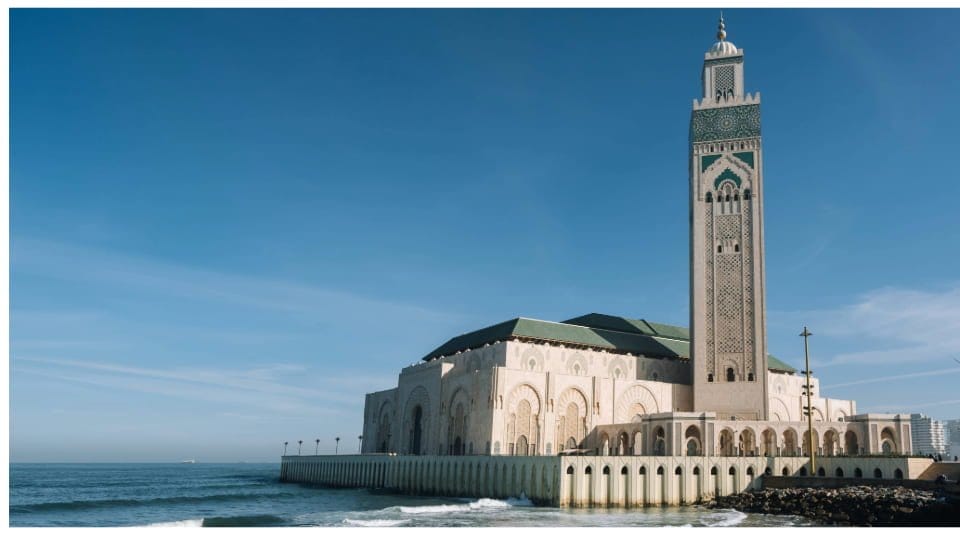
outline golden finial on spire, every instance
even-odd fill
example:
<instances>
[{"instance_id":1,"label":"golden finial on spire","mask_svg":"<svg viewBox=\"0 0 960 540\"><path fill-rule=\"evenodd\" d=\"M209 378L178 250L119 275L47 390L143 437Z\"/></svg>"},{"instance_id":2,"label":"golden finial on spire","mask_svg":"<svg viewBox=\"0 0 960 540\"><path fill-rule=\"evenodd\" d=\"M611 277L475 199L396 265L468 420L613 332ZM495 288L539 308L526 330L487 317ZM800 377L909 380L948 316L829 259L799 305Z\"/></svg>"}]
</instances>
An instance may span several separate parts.
<instances>
[{"instance_id":1,"label":"golden finial on spire","mask_svg":"<svg viewBox=\"0 0 960 540\"><path fill-rule=\"evenodd\" d=\"M721 9L719 22L718 27L717 37L719 41L724 41L726 36L725 27L722 11Z\"/></svg>"}]
</instances>

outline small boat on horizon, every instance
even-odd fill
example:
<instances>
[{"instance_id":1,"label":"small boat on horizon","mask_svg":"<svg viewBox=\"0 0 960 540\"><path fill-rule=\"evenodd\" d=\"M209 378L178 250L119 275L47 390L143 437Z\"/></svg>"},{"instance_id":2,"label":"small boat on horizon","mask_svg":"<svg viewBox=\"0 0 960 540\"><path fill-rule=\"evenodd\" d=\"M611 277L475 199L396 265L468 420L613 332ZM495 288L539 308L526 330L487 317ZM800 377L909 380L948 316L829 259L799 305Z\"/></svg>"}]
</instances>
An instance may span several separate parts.
<instances>
[{"instance_id":1,"label":"small boat on horizon","mask_svg":"<svg viewBox=\"0 0 960 540\"><path fill-rule=\"evenodd\" d=\"M195 464L197 460L193 459L185 459L180 462L183 464Z\"/></svg>"}]
</instances>

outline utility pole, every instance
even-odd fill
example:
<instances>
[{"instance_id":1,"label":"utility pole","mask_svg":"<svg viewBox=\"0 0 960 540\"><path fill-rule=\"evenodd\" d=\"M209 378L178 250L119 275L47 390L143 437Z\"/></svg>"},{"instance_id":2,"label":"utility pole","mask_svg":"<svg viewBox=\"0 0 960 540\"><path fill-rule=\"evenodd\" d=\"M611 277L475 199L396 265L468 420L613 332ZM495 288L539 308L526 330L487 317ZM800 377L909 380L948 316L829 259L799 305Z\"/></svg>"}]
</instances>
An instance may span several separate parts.
<instances>
[{"instance_id":1,"label":"utility pole","mask_svg":"<svg viewBox=\"0 0 960 540\"><path fill-rule=\"evenodd\" d=\"M808 444L811 460L811 476L816 476L816 449L814 445L814 433L812 427L812 389L810 379L812 372L809 365L808 337L814 334L809 332L805 325L802 333L800 334L804 339L805 365L805 369L802 373L806 376L806 382L804 389L806 394L807 402L805 409L808 421Z\"/></svg>"}]
</instances>

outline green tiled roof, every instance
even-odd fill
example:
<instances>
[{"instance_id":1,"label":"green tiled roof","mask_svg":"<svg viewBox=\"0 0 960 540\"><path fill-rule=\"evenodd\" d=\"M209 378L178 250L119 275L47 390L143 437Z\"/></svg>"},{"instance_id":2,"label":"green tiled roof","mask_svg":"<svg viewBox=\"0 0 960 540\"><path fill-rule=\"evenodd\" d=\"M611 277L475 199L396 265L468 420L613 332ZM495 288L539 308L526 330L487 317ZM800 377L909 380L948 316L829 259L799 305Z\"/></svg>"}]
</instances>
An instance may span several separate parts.
<instances>
[{"instance_id":1,"label":"green tiled roof","mask_svg":"<svg viewBox=\"0 0 960 540\"><path fill-rule=\"evenodd\" d=\"M780 371L790 373L796 373L796 369L789 365L772 355L768 354L768 370Z\"/></svg>"},{"instance_id":2,"label":"green tiled roof","mask_svg":"<svg viewBox=\"0 0 960 540\"><path fill-rule=\"evenodd\" d=\"M637 332L624 332L602 328L594 328L578 325L552 322L523 318L517 318L453 338L425 356L424 360L451 355L469 348L474 348L497 341L502 341L516 337L544 340L633 353L656 357L679 357L676 351L670 346L653 337Z\"/></svg>"},{"instance_id":3,"label":"green tiled roof","mask_svg":"<svg viewBox=\"0 0 960 540\"><path fill-rule=\"evenodd\" d=\"M601 314L592 313L558 323L524 318L516 318L452 338L422 358L426 360L452 355L462 351L513 338L524 338L571 344L637 354L651 357L688 359L690 355L689 333L686 328L638 319L632 319ZM768 366L771 370L795 373L796 370L769 354Z\"/></svg>"}]
</instances>

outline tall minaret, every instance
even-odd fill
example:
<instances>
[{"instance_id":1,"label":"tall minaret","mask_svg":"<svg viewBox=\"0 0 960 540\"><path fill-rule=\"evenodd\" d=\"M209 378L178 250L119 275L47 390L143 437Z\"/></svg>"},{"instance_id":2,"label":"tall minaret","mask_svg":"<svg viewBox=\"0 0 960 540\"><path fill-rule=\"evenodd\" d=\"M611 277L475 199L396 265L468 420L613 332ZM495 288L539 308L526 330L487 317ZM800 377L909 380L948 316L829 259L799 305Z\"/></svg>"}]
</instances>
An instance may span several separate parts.
<instances>
[{"instance_id":1,"label":"tall minaret","mask_svg":"<svg viewBox=\"0 0 960 540\"><path fill-rule=\"evenodd\" d=\"M698 411L716 411L719 418L756 419L764 420L768 418L763 225L763 196L760 118L760 95L744 94L743 51L726 39L725 25L721 14L716 42L705 55L702 74L703 98L693 102L690 136L691 272L691 314L694 409Z\"/></svg>"}]
</instances>

